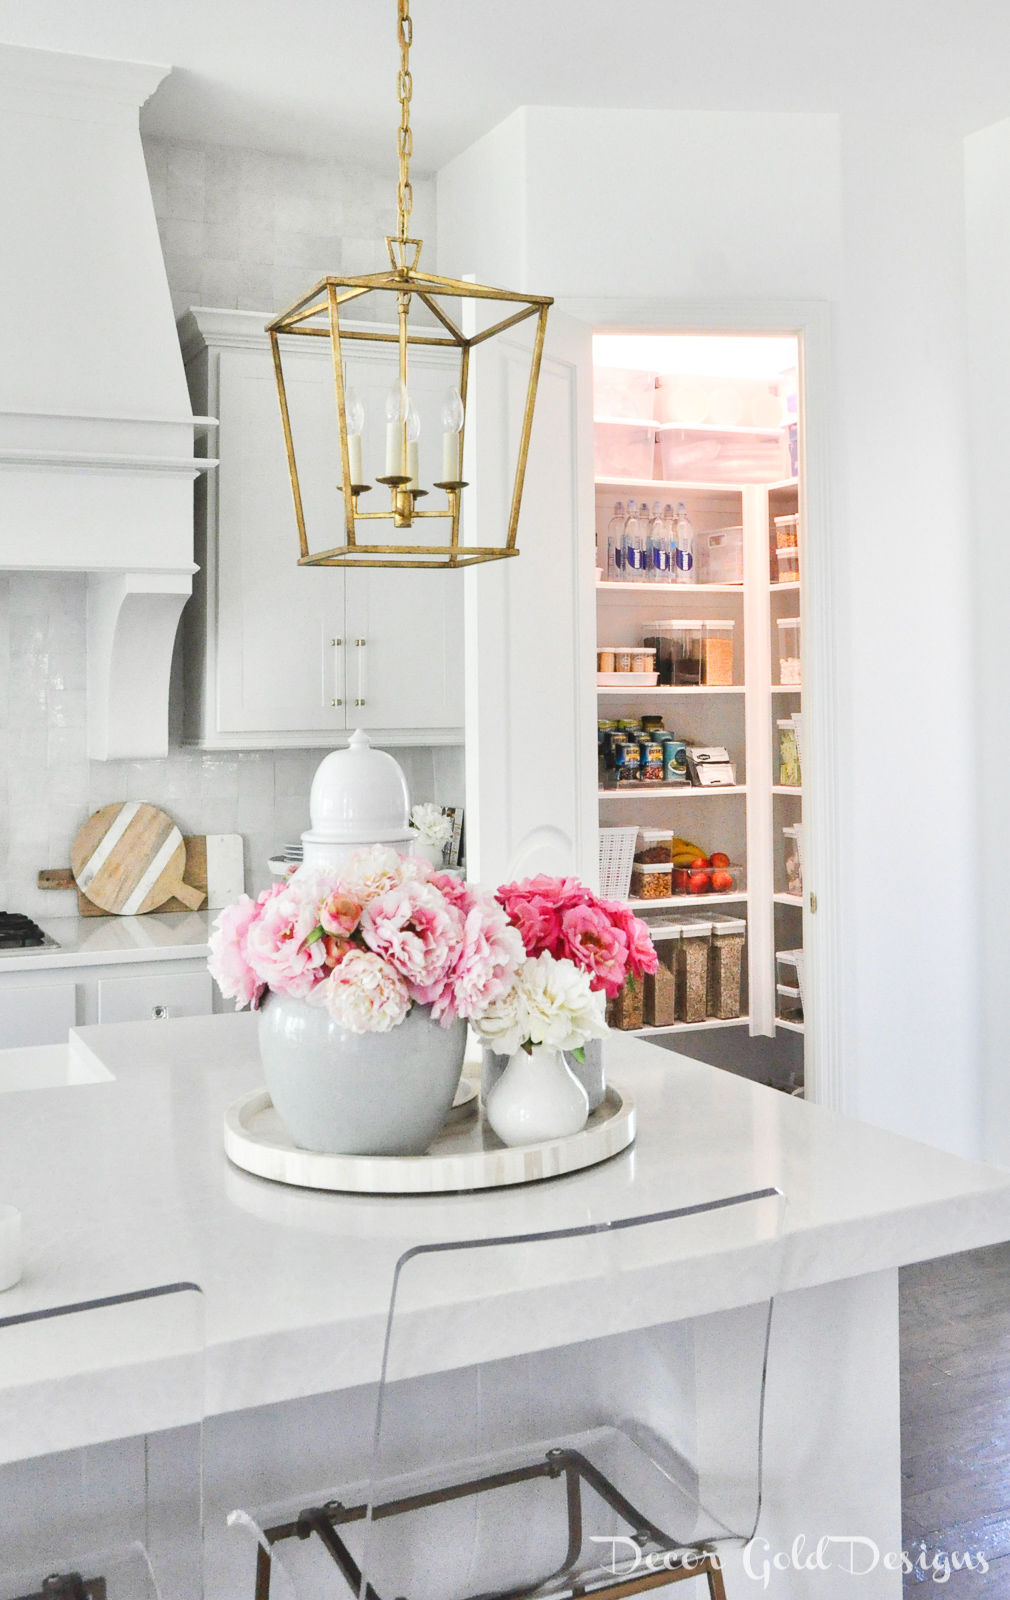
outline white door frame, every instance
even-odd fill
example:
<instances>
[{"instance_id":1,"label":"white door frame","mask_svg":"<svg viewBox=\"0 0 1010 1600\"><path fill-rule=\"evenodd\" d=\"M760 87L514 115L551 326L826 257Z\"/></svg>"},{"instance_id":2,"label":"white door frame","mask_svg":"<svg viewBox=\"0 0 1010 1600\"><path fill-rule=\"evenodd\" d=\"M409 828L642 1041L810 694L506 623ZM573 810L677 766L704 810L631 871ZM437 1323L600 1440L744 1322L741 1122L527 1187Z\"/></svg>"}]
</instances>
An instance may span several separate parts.
<instances>
[{"instance_id":1,"label":"white door frame","mask_svg":"<svg viewBox=\"0 0 1010 1600\"><path fill-rule=\"evenodd\" d=\"M848 1110L849 1091L845 1081L841 954L840 846L837 807L840 769L835 597L844 594L831 531L828 420L831 389L829 308L826 302L797 300L695 300L610 297L558 299L559 308L598 331L703 334L796 334L800 341L801 467L801 520L805 541L801 554L801 604L804 621L804 946L807 952L806 986L811 996L804 1042L807 1098L839 1110Z\"/></svg>"}]
</instances>

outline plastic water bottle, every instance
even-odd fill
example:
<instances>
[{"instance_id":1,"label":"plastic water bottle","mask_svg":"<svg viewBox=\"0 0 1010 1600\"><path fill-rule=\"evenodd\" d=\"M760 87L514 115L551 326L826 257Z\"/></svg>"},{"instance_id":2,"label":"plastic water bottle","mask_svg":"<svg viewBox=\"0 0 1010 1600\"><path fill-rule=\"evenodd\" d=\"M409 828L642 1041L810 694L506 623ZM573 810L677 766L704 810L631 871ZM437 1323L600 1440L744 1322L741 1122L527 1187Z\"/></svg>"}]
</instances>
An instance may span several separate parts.
<instances>
[{"instance_id":1,"label":"plastic water bottle","mask_svg":"<svg viewBox=\"0 0 1010 1600\"><path fill-rule=\"evenodd\" d=\"M643 537L642 526L638 513L637 501L628 500L628 514L625 520L622 543L623 561L623 580L628 581L643 581L645 574L645 555L646 541Z\"/></svg>"},{"instance_id":2,"label":"plastic water bottle","mask_svg":"<svg viewBox=\"0 0 1010 1600\"><path fill-rule=\"evenodd\" d=\"M606 577L608 581L619 581L623 575L623 537L625 522L623 502L617 500L614 507L614 512L608 525Z\"/></svg>"},{"instance_id":3,"label":"plastic water bottle","mask_svg":"<svg viewBox=\"0 0 1010 1600\"><path fill-rule=\"evenodd\" d=\"M653 503L652 512L649 527L648 550L648 576L651 581L658 582L668 581L670 576L670 555L665 523L660 511L659 501Z\"/></svg>"},{"instance_id":4,"label":"plastic water bottle","mask_svg":"<svg viewBox=\"0 0 1010 1600\"><path fill-rule=\"evenodd\" d=\"M676 545L676 565L675 580L679 583L696 583L694 548L694 532L684 502L678 502L675 523Z\"/></svg>"},{"instance_id":5,"label":"plastic water bottle","mask_svg":"<svg viewBox=\"0 0 1010 1600\"><path fill-rule=\"evenodd\" d=\"M675 581L676 571L676 521L673 506L668 502L664 508L663 516L664 528L667 550L667 560L665 574L666 580L671 582Z\"/></svg>"}]
</instances>

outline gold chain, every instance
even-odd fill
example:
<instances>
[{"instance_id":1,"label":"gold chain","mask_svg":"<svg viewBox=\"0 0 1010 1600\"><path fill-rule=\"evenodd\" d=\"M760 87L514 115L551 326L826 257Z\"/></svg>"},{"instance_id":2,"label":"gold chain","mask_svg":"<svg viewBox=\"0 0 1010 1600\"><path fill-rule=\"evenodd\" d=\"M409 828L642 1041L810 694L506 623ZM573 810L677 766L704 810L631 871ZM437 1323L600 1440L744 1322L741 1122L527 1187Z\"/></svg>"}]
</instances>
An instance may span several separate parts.
<instances>
[{"instance_id":1,"label":"gold chain","mask_svg":"<svg viewBox=\"0 0 1010 1600\"><path fill-rule=\"evenodd\" d=\"M412 81L409 63L409 53L412 42L412 21L409 9L409 0L398 0L398 36L400 47L400 65L398 81L398 94L401 110L401 120L397 138L399 163L398 206L398 238L402 241L407 239L413 198L409 172L409 163L412 152L412 132L410 124L410 105L412 94Z\"/></svg>"}]
</instances>

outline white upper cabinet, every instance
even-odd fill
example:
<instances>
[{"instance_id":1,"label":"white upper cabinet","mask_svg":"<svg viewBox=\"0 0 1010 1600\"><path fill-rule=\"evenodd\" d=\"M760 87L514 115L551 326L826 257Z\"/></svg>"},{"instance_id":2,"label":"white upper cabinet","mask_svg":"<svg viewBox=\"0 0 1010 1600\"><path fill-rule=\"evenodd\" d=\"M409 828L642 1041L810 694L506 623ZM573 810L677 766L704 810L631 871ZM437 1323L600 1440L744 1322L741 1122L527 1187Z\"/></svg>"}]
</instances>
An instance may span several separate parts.
<instances>
[{"instance_id":1,"label":"white upper cabinet","mask_svg":"<svg viewBox=\"0 0 1010 1600\"><path fill-rule=\"evenodd\" d=\"M198 500L196 559L200 568L185 619L185 738L206 748L329 747L355 726L381 731L385 743L455 743L463 739L463 590L461 573L299 567L297 534L264 313L194 310L183 319L182 334L192 393L220 423L216 450L221 466ZM340 478L333 379L327 343L304 340L310 348L285 351L285 375L310 546L342 542L342 527L333 527L333 486ZM372 483L383 465L385 373L371 355L354 352L347 361L347 382L358 390L366 407L365 474ZM440 446L438 407L451 377L441 352L428 352L411 377L411 390L422 416L421 479L437 476L437 461L425 457ZM374 543L387 540L391 524L375 522ZM386 491L377 485L369 497L377 510Z\"/></svg>"}]
</instances>

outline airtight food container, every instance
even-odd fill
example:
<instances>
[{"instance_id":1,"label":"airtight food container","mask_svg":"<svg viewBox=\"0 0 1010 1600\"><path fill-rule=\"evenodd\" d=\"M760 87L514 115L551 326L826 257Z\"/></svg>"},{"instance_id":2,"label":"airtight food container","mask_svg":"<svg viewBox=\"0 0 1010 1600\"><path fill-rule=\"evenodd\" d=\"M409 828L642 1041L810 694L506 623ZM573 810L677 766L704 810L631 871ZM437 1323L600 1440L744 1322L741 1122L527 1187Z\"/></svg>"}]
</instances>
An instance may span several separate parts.
<instances>
[{"instance_id":1,"label":"airtight food container","mask_svg":"<svg viewBox=\"0 0 1010 1600\"><path fill-rule=\"evenodd\" d=\"M779 744L779 785L787 787L801 787L801 773L795 726L792 718L777 720Z\"/></svg>"},{"instance_id":2,"label":"airtight food container","mask_svg":"<svg viewBox=\"0 0 1010 1600\"><path fill-rule=\"evenodd\" d=\"M664 938L656 943L658 965L656 973L644 977L644 1021L647 1026L668 1026L676 1021L677 968L679 957L680 932L666 931Z\"/></svg>"},{"instance_id":3,"label":"airtight food container","mask_svg":"<svg viewBox=\"0 0 1010 1600\"><path fill-rule=\"evenodd\" d=\"M734 622L730 620L710 620L703 623L703 666L704 684L711 686L731 686L734 681Z\"/></svg>"},{"instance_id":4,"label":"airtight food container","mask_svg":"<svg viewBox=\"0 0 1010 1600\"><path fill-rule=\"evenodd\" d=\"M668 865L672 864L673 856L673 837L672 830L649 828L640 828L634 858L636 863Z\"/></svg>"},{"instance_id":5,"label":"airtight food container","mask_svg":"<svg viewBox=\"0 0 1010 1600\"><path fill-rule=\"evenodd\" d=\"M777 618L779 673L779 685L801 687L800 618L796 616Z\"/></svg>"},{"instance_id":6,"label":"airtight food container","mask_svg":"<svg viewBox=\"0 0 1010 1600\"><path fill-rule=\"evenodd\" d=\"M672 893L672 862L643 862L635 860L632 868L631 887L631 898L646 900L670 898Z\"/></svg>"},{"instance_id":7,"label":"airtight food container","mask_svg":"<svg viewBox=\"0 0 1010 1600\"><path fill-rule=\"evenodd\" d=\"M708 1008L710 1016L729 1020L743 1015L743 961L746 933L746 922L741 919L720 917L713 920L710 951Z\"/></svg>"},{"instance_id":8,"label":"airtight food container","mask_svg":"<svg viewBox=\"0 0 1010 1600\"><path fill-rule=\"evenodd\" d=\"M708 979L712 923L704 921L692 922L682 924L677 974L676 1020L691 1023L704 1021L708 1014Z\"/></svg>"}]
</instances>

